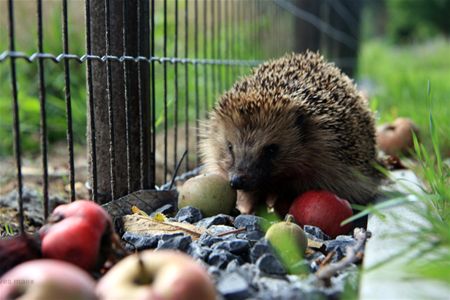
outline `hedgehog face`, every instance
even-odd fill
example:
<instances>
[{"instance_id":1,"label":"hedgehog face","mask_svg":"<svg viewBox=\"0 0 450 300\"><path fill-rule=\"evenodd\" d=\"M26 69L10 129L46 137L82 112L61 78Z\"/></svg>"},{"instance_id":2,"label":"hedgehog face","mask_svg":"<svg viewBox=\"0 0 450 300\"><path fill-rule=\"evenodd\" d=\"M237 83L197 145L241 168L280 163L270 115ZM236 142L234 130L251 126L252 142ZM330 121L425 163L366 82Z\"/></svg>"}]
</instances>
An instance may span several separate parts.
<instances>
[{"instance_id":1,"label":"hedgehog face","mask_svg":"<svg viewBox=\"0 0 450 300\"><path fill-rule=\"evenodd\" d=\"M244 141L231 137L226 142L228 161L228 175L231 187L235 189L244 190L254 190L270 182L271 174L282 150L283 150L280 141L272 140L271 141L258 139L259 134L255 134L255 139L251 139Z\"/></svg>"},{"instance_id":2,"label":"hedgehog face","mask_svg":"<svg viewBox=\"0 0 450 300\"><path fill-rule=\"evenodd\" d=\"M241 111L238 116L221 117L217 131L217 144L221 145L220 157L215 160L227 174L231 186L235 189L247 191L259 191L276 183L275 180L289 179L293 171L292 165L297 165L302 156L302 147L305 134L304 117L295 110L281 113L274 111L270 114L256 110L249 114L245 111Z\"/></svg>"}]
</instances>

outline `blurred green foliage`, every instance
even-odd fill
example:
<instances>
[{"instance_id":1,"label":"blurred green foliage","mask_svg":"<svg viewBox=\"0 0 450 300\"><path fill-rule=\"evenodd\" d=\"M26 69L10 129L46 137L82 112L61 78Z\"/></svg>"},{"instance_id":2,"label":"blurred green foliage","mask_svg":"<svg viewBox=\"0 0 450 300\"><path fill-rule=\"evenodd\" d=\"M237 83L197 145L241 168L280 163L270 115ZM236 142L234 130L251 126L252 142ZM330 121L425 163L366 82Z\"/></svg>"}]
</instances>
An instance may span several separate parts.
<instances>
[{"instance_id":1,"label":"blurred green foliage","mask_svg":"<svg viewBox=\"0 0 450 300\"><path fill-rule=\"evenodd\" d=\"M36 152L39 147L40 114L39 85L37 62L29 63L22 59L16 59L16 66L21 140L21 148L26 152ZM45 59L44 66L45 87L48 134L48 141L51 143L65 139L67 126L64 90L64 66ZM10 61L6 60L0 64L0 110L2 114L0 118L0 156L11 156L13 143L12 126L13 113L12 109L11 76ZM70 60L70 77L74 138L74 143L83 143L85 139L86 125L86 111L85 94L86 90L84 65ZM15 36L16 50L21 51L29 55L37 51L36 18L34 12L36 3L29 1L15 1ZM62 53L61 8L61 2L51 1L43 1L44 18L43 22L44 52L56 54ZM69 8L80 13L69 15L69 49L71 53L81 55L84 51L84 27L77 26L83 21L83 16L78 4L69 2ZM8 49L7 22L7 10L6 1L1 1L0 6L0 40L5 42L0 45L0 52Z\"/></svg>"},{"instance_id":2,"label":"blurred green foliage","mask_svg":"<svg viewBox=\"0 0 450 300\"><path fill-rule=\"evenodd\" d=\"M393 39L401 42L415 40L423 40L438 35L443 35L447 37L450 35L450 0L386 0L388 16L388 30Z\"/></svg>"},{"instance_id":3,"label":"blurred green foliage","mask_svg":"<svg viewBox=\"0 0 450 300\"><path fill-rule=\"evenodd\" d=\"M450 60L448 59L450 51L450 42L444 39L434 39L422 44L412 45L393 45L381 40L373 40L363 44L360 55L358 77L367 80L372 83L371 100L372 109L377 111L378 122L382 123L392 121L398 117L405 117L410 118L419 125L421 133L420 137L426 145L431 145L431 138L428 133L429 119L429 112L433 111L434 119L437 125L437 134L441 142L441 146L446 157L450 156L450 123L447 118L450 113ZM431 97L427 95L428 81L431 86Z\"/></svg>"}]
</instances>

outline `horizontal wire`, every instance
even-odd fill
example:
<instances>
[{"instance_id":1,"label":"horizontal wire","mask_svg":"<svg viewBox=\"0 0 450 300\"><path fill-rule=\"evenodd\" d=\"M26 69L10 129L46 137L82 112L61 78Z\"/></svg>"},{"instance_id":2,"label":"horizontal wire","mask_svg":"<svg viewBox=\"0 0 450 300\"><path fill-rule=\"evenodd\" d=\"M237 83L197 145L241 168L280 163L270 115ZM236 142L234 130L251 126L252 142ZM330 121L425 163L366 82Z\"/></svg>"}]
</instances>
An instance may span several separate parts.
<instances>
[{"instance_id":1,"label":"horizontal wire","mask_svg":"<svg viewBox=\"0 0 450 300\"><path fill-rule=\"evenodd\" d=\"M166 57L154 57L148 58L144 56L122 56L106 55L102 56L94 55L88 55L86 54L81 56L73 54L62 54L56 55L48 53L34 53L31 55L27 55L23 52L17 51L5 51L0 54L0 63L7 60L8 58L23 59L29 63L39 59L48 59L56 63L61 63L64 59L74 60L80 63L96 60L98 61L105 62L109 60L118 62L131 61L137 62L141 61L145 61L149 63L154 62L162 63L167 62L173 64L179 63L183 64L204 65L217 65L240 66L248 66L250 67L259 65L264 62L260 60L242 60L220 59L202 59L188 58ZM355 58L334 58L333 62L341 66L353 65L355 62Z\"/></svg>"},{"instance_id":2,"label":"horizontal wire","mask_svg":"<svg viewBox=\"0 0 450 300\"><path fill-rule=\"evenodd\" d=\"M62 54L56 55L49 53L34 53L28 56L26 53L18 51L5 51L0 54L0 62L2 62L9 58L23 59L30 63L38 59L48 59L56 63L59 63L65 59L74 60L80 63L86 62L88 60L95 60L103 62L110 61L120 62L129 61L140 62L144 61L149 63L154 62L163 63L167 62L173 64L177 63L199 65L225 65L248 66L256 66L262 63L262 61L256 60L241 60L219 59L207 59L189 58L167 57L161 57L153 56L155 57L136 56L124 56L104 55L102 56L85 54L81 56L74 54Z\"/></svg>"}]
</instances>

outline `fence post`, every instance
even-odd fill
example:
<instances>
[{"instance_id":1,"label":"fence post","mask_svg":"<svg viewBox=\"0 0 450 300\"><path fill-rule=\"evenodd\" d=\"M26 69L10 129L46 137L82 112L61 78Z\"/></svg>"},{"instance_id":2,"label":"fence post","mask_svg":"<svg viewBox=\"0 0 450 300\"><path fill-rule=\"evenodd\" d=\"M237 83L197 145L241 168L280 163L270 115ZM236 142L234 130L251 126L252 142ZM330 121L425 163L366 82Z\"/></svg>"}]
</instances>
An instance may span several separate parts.
<instances>
[{"instance_id":1,"label":"fence post","mask_svg":"<svg viewBox=\"0 0 450 300\"><path fill-rule=\"evenodd\" d=\"M92 126L88 125L88 153L90 165L95 159L97 172L93 175L91 166L90 182L96 175L97 183L97 201L103 203L110 201L112 196L117 198L142 188L149 188L150 183L149 160L150 123L149 116L149 82L148 61L138 63L133 61L120 62L111 60L109 79L106 69L107 62L95 60L92 63L92 76L88 76L87 81L92 80L90 96L93 101L94 113L88 109L88 124L92 117L95 122L95 133L90 130ZM106 4L108 4L109 16L109 55L118 56L142 56L149 57L149 5L147 0L120 1L108 0L85 0L90 2L90 18L92 54L102 56L106 54L107 46ZM109 105L112 101L113 124L111 133L110 128ZM96 155L93 155L91 137L95 134ZM111 160L111 152L114 153L114 160ZM112 131L114 139L109 139ZM111 163L114 167L111 171Z\"/></svg>"},{"instance_id":2,"label":"fence post","mask_svg":"<svg viewBox=\"0 0 450 300\"><path fill-rule=\"evenodd\" d=\"M310 50L315 51L320 50L320 29L314 26L309 22L297 17L294 22L294 33L296 37L295 39L294 50L297 52L303 52L309 49ZM296 0L296 6L301 9L315 16L319 16L320 2L322 1L314 0Z\"/></svg>"}]
</instances>

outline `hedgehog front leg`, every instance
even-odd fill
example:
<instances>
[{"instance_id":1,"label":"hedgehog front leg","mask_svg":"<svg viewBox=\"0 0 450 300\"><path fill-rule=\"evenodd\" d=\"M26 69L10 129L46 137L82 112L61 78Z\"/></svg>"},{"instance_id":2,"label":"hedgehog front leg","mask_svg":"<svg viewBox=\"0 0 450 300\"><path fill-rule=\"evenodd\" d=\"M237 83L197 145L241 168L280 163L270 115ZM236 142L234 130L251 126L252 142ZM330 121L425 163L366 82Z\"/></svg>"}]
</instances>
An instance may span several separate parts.
<instances>
[{"instance_id":1,"label":"hedgehog front leg","mask_svg":"<svg viewBox=\"0 0 450 300\"><path fill-rule=\"evenodd\" d=\"M259 196L254 192L246 192L238 189L237 193L237 197L236 208L243 214L253 214L255 211L255 207L258 202L259 198Z\"/></svg>"}]
</instances>

